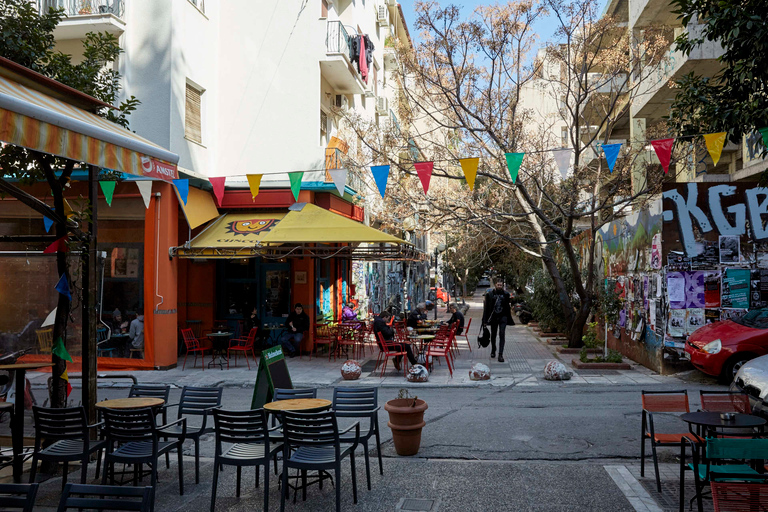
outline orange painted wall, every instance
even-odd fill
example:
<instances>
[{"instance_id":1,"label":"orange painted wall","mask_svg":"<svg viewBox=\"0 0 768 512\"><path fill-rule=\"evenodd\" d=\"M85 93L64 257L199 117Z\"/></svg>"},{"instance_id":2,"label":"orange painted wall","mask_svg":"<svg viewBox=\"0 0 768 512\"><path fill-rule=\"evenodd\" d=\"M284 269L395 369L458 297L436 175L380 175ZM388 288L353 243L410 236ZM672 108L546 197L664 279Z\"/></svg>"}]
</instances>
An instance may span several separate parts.
<instances>
[{"instance_id":1,"label":"orange painted wall","mask_svg":"<svg viewBox=\"0 0 768 512\"><path fill-rule=\"evenodd\" d=\"M215 298L216 282L216 261L195 262L185 259L178 258L179 271L178 288L178 299L179 303L178 314L178 325L185 328L187 320L202 320L201 332L212 329L216 310Z\"/></svg>"}]
</instances>

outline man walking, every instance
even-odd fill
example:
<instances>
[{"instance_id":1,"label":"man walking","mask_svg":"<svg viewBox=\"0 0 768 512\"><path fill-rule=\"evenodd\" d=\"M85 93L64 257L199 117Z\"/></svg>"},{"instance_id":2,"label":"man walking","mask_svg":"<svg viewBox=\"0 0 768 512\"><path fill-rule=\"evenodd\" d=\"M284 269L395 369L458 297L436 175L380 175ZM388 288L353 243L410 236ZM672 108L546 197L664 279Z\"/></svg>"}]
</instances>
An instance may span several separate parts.
<instances>
[{"instance_id":1,"label":"man walking","mask_svg":"<svg viewBox=\"0 0 768 512\"><path fill-rule=\"evenodd\" d=\"M504 288L504 284L502 279L496 278L495 283L495 287L487 291L484 298L483 315L482 324L491 326L491 344L492 348L490 356L492 360L496 355L496 338L498 332L499 342L498 362L504 362L503 353L505 342L505 331L507 324L514 325L514 321L512 318L510 305L511 299L510 295Z\"/></svg>"}]
</instances>

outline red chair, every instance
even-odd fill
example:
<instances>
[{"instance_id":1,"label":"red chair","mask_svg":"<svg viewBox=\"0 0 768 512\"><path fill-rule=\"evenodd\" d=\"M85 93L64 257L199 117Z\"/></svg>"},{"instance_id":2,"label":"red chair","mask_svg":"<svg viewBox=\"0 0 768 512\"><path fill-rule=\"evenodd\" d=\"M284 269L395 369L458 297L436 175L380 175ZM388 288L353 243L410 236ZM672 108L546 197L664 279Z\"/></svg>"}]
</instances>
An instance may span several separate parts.
<instances>
[{"instance_id":1,"label":"red chair","mask_svg":"<svg viewBox=\"0 0 768 512\"><path fill-rule=\"evenodd\" d=\"M338 324L337 339L334 354L334 360L338 354L340 357L343 348L347 353L350 346L352 349L352 357L353 359L357 358L357 348L356 329L357 325L345 324Z\"/></svg>"},{"instance_id":2,"label":"red chair","mask_svg":"<svg viewBox=\"0 0 768 512\"><path fill-rule=\"evenodd\" d=\"M326 345L329 353L329 361L332 354L337 337L336 327L329 323L320 323L314 325L314 342L315 346ZM311 361L311 350L309 356Z\"/></svg>"},{"instance_id":3,"label":"red chair","mask_svg":"<svg viewBox=\"0 0 768 512\"><path fill-rule=\"evenodd\" d=\"M452 328L447 335L443 334L439 331L434 340L430 342L426 354L428 362L429 357L435 358L444 357L452 379L452 363L453 358L451 352L451 347L454 331Z\"/></svg>"},{"instance_id":4,"label":"red chair","mask_svg":"<svg viewBox=\"0 0 768 512\"><path fill-rule=\"evenodd\" d=\"M234 366L236 367L237 363L238 352L243 352L250 371L250 366L248 358L248 352L251 353L255 363L257 362L254 349L254 345L258 330L258 328L253 327L246 338L239 338L231 339L227 351L227 365L229 370L229 364L230 352L234 350L235 360Z\"/></svg>"},{"instance_id":5,"label":"red chair","mask_svg":"<svg viewBox=\"0 0 768 512\"><path fill-rule=\"evenodd\" d=\"M471 344L468 338L468 335L469 331L472 321L471 317L466 324L462 334L457 334L454 336L458 337L462 337L466 339L467 345L469 348L470 352L472 352Z\"/></svg>"},{"instance_id":6,"label":"red chair","mask_svg":"<svg viewBox=\"0 0 768 512\"><path fill-rule=\"evenodd\" d=\"M725 482L712 482L711 485L713 504L715 512L748 512L768 509L768 486L765 482L761 483Z\"/></svg>"},{"instance_id":7,"label":"red chair","mask_svg":"<svg viewBox=\"0 0 768 512\"><path fill-rule=\"evenodd\" d=\"M732 412L748 414L752 414L752 409L748 395L739 392L723 391L708 391L700 390L701 410L709 412Z\"/></svg>"},{"instance_id":8,"label":"red chair","mask_svg":"<svg viewBox=\"0 0 768 512\"><path fill-rule=\"evenodd\" d=\"M205 352L212 350L211 347L203 347L198 339L194 335L192 328L186 328L181 330L183 340L186 348L185 357L183 365L183 371L185 368L186 360L189 353L192 352L195 354L195 360L193 363L193 369L196 363L197 354L200 353L202 360L202 366L203 372L205 367L204 358Z\"/></svg>"},{"instance_id":9,"label":"red chair","mask_svg":"<svg viewBox=\"0 0 768 512\"><path fill-rule=\"evenodd\" d=\"M374 371L378 368L379 364L383 361L382 371L380 376L383 377L386 367L388 359L393 357L404 356L402 360L403 362L403 373L405 377L407 373L407 367L408 361L406 352L399 349L394 341L390 341L384 340L381 332L378 332L377 335L380 347L380 350Z\"/></svg>"}]
</instances>

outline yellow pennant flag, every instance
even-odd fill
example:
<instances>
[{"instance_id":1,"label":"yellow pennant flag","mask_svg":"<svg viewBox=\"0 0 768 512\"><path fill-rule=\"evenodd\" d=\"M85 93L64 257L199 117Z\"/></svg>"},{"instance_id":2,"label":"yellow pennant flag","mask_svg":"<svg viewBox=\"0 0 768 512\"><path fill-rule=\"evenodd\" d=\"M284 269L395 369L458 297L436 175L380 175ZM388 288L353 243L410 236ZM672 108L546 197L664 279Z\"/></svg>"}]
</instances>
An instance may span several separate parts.
<instances>
[{"instance_id":1,"label":"yellow pennant flag","mask_svg":"<svg viewBox=\"0 0 768 512\"><path fill-rule=\"evenodd\" d=\"M726 132L720 132L718 133L707 134L703 135L707 149L715 165L717 165L719 161L726 138Z\"/></svg>"},{"instance_id":2,"label":"yellow pennant flag","mask_svg":"<svg viewBox=\"0 0 768 512\"><path fill-rule=\"evenodd\" d=\"M68 219L73 217L74 216L74 212L70 205L66 199L63 199L63 203L64 211L65 215Z\"/></svg>"},{"instance_id":3,"label":"yellow pennant flag","mask_svg":"<svg viewBox=\"0 0 768 512\"><path fill-rule=\"evenodd\" d=\"M253 200L259 193L260 183L262 178L262 174L250 174L246 175L249 185Z\"/></svg>"},{"instance_id":4,"label":"yellow pennant flag","mask_svg":"<svg viewBox=\"0 0 768 512\"><path fill-rule=\"evenodd\" d=\"M467 158L461 159L459 161L468 184L471 190L473 190L479 162L479 158Z\"/></svg>"}]
</instances>

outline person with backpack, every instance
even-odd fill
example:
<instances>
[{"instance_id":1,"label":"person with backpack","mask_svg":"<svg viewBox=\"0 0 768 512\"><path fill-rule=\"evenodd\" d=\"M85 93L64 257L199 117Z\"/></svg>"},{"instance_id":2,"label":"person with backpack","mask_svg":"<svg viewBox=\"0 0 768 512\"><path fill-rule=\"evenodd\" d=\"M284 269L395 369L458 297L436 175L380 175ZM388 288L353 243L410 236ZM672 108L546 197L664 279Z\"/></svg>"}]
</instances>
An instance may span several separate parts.
<instances>
[{"instance_id":1,"label":"person with backpack","mask_svg":"<svg viewBox=\"0 0 768 512\"><path fill-rule=\"evenodd\" d=\"M505 330L508 325L514 325L514 321L511 313L511 296L504 288L504 284L502 279L498 278L495 281L495 286L486 292L484 298L482 322L483 326L490 325L491 329L491 360L496 356L496 339L498 333L499 343L498 362L504 362L503 353L505 342Z\"/></svg>"}]
</instances>

